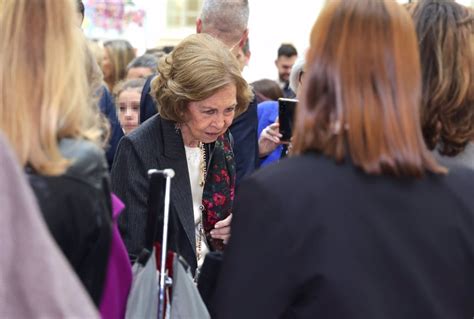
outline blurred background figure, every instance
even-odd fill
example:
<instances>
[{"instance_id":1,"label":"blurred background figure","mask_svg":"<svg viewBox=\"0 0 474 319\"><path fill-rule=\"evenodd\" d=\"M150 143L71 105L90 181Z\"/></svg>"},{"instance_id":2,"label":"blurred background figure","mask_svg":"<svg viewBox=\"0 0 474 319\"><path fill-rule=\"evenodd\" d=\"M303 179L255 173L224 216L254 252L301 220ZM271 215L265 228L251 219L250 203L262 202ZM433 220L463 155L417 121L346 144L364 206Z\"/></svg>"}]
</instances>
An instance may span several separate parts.
<instances>
[{"instance_id":1,"label":"blurred background figure","mask_svg":"<svg viewBox=\"0 0 474 319\"><path fill-rule=\"evenodd\" d=\"M1 279L0 292L0 310L2 318L100 318L90 298L51 236L38 208L35 197L29 186L13 152L0 133L0 189L0 201L2 205L0 217L0 275Z\"/></svg>"},{"instance_id":2,"label":"blurred background figure","mask_svg":"<svg viewBox=\"0 0 474 319\"><path fill-rule=\"evenodd\" d=\"M142 90L146 80L142 78L137 78L139 79L126 80L117 84L115 88L114 95L115 102L120 123L124 133L127 134L139 126L140 110L140 99Z\"/></svg>"},{"instance_id":3,"label":"blurred background figure","mask_svg":"<svg viewBox=\"0 0 474 319\"><path fill-rule=\"evenodd\" d=\"M170 53L174 48L174 46L162 46L164 47L159 47L148 49L146 50L145 54L150 54L155 56L158 61L161 57L162 57Z\"/></svg>"},{"instance_id":4,"label":"blurred background figure","mask_svg":"<svg viewBox=\"0 0 474 319\"><path fill-rule=\"evenodd\" d=\"M237 58L241 50L243 53L243 48L248 38L248 33L249 5L248 0L204 0L200 16L196 22L196 32L209 34L223 42ZM258 145L257 130L258 126L257 105L255 97L249 104L247 110L243 113L236 117L230 129L234 141L233 148L236 162L237 178L237 185L244 176L249 175L258 167Z\"/></svg>"},{"instance_id":5,"label":"blurred background figure","mask_svg":"<svg viewBox=\"0 0 474 319\"><path fill-rule=\"evenodd\" d=\"M248 36L243 46L241 48L240 45L236 57L239 63L241 71L243 71L246 66L248 65L251 55L249 43L249 39Z\"/></svg>"},{"instance_id":6,"label":"blurred background figure","mask_svg":"<svg viewBox=\"0 0 474 319\"><path fill-rule=\"evenodd\" d=\"M280 98L284 97L284 94L278 83L273 80L267 79L262 79L251 83L251 85L254 90L257 100L258 104L265 101L276 101Z\"/></svg>"},{"instance_id":7,"label":"blurred background figure","mask_svg":"<svg viewBox=\"0 0 474 319\"><path fill-rule=\"evenodd\" d=\"M105 42L104 43L104 54L101 66L104 75L104 79L107 85L110 92L112 92L115 85L120 81L125 79L127 74L127 65L134 59L136 55L135 51L129 42L125 40L110 40Z\"/></svg>"},{"instance_id":8,"label":"blurred background figure","mask_svg":"<svg viewBox=\"0 0 474 319\"><path fill-rule=\"evenodd\" d=\"M410 7L410 11L414 20L419 40L423 85L421 116L423 134L429 149L433 150L436 157L440 162L449 167L461 165L474 169L474 19L473 10L465 7L451 0L442 1L426 0L420 0Z\"/></svg>"},{"instance_id":9,"label":"blurred background figure","mask_svg":"<svg viewBox=\"0 0 474 319\"><path fill-rule=\"evenodd\" d=\"M281 135L279 129L279 123L278 119L279 109L278 98L275 100L264 101L258 105L258 114L259 124L258 128L259 146L260 168L278 160L286 155L288 150L288 143L284 144L280 141ZM291 91L296 92L296 98L299 98L301 94L301 85L304 72L304 67L305 63L303 59L299 59L292 68L289 79L290 87Z\"/></svg>"},{"instance_id":10,"label":"blurred background figure","mask_svg":"<svg viewBox=\"0 0 474 319\"><path fill-rule=\"evenodd\" d=\"M1 68L0 73L1 92L0 107L0 128L14 149L19 163L26 171L47 225L52 235L77 274L97 307L101 300L111 238L111 208L108 171L104 153L101 148L108 133L93 97L92 86L88 82L86 71L86 44L82 34L72 18L76 13L73 1L66 0L50 1L45 0L31 1L2 1L0 25Z\"/></svg>"},{"instance_id":11,"label":"blurred background figure","mask_svg":"<svg viewBox=\"0 0 474 319\"><path fill-rule=\"evenodd\" d=\"M277 68L278 72L278 82L280 86L283 91L286 98L295 98L295 92L293 92L289 86L289 79L292 68L298 56L298 53L296 49L292 44L288 44L284 43L279 47L277 55L277 59L275 60L275 64Z\"/></svg>"},{"instance_id":12,"label":"blurred background figure","mask_svg":"<svg viewBox=\"0 0 474 319\"><path fill-rule=\"evenodd\" d=\"M92 53L99 67L102 63L103 58L104 54L104 50L102 42L96 39L87 39L87 44L89 49Z\"/></svg>"},{"instance_id":13,"label":"blurred background figure","mask_svg":"<svg viewBox=\"0 0 474 319\"><path fill-rule=\"evenodd\" d=\"M94 98L93 103L98 105L101 112L107 119L110 130L110 134L103 140L107 141L104 146L109 169L111 168L116 149L119 141L123 135L115 110L115 106L109 91L104 83L103 74L100 66L102 63L104 53L104 49L100 41L94 40L86 40L87 45L85 49L86 57L86 65L87 79ZM76 14L79 16L81 24L84 17L84 3L80 0L76 0Z\"/></svg>"},{"instance_id":14,"label":"blurred background figure","mask_svg":"<svg viewBox=\"0 0 474 319\"><path fill-rule=\"evenodd\" d=\"M150 54L144 54L144 55L137 57L130 62L127 67L127 74L126 79L128 80L141 78L145 79L154 74L156 70L158 62L158 58L154 55Z\"/></svg>"},{"instance_id":15,"label":"blurred background figure","mask_svg":"<svg viewBox=\"0 0 474 319\"><path fill-rule=\"evenodd\" d=\"M461 168L448 170L438 164L424 143L419 117L422 87L418 46L414 25L406 9L392 0L347 0L343 1L328 1L312 29L300 101L297 110L292 147L293 156L258 171L243 182L237 195L231 237L220 274L220 282L215 295L216 318L349 318L353 319L380 318L463 318L472 316L474 295L474 200L472 196L474 171Z\"/></svg>"},{"instance_id":16,"label":"blurred background figure","mask_svg":"<svg viewBox=\"0 0 474 319\"><path fill-rule=\"evenodd\" d=\"M223 42L228 47L229 47L234 55L243 47L248 37L248 30L247 26L249 14L248 0L204 0L201 13L196 22L196 33L207 33Z\"/></svg>"}]
</instances>

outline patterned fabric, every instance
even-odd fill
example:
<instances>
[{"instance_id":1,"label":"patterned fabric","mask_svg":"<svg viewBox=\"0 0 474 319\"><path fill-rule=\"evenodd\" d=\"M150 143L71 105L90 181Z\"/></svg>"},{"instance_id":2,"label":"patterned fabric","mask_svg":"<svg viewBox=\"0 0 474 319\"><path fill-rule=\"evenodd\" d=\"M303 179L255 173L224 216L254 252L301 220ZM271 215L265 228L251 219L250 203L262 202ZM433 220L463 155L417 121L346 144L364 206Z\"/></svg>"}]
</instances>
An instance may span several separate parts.
<instances>
[{"instance_id":1,"label":"patterned fabric","mask_svg":"<svg viewBox=\"0 0 474 319\"><path fill-rule=\"evenodd\" d=\"M216 140L208 168L203 193L203 226L207 241L209 243L211 250L218 250L222 251L224 247L223 241L219 239L214 239L210 236L210 232L218 221L222 220L229 216L232 211L235 188L235 180L236 174L234 156L230 141L224 134Z\"/></svg>"}]
</instances>

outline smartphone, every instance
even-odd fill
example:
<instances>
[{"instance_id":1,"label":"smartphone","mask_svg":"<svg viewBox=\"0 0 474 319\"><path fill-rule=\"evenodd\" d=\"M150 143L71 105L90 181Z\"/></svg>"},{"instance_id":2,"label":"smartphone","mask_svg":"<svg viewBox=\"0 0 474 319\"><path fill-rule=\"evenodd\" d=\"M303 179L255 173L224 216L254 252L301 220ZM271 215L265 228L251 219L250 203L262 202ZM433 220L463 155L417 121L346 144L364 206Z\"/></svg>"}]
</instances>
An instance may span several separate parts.
<instances>
[{"instance_id":1,"label":"smartphone","mask_svg":"<svg viewBox=\"0 0 474 319\"><path fill-rule=\"evenodd\" d=\"M279 109L279 128L281 136L280 140L284 142L288 142L291 140L293 124L294 120L294 116L298 100L294 99L280 98L278 99Z\"/></svg>"}]
</instances>

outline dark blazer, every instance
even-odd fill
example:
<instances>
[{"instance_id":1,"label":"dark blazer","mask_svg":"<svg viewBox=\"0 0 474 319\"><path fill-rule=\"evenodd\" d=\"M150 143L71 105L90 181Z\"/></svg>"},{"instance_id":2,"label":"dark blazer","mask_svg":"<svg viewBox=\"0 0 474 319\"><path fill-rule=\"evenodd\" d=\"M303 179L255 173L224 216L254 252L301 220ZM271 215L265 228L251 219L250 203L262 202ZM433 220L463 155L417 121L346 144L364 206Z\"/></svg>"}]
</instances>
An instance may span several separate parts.
<instances>
[{"instance_id":1,"label":"dark blazer","mask_svg":"<svg viewBox=\"0 0 474 319\"><path fill-rule=\"evenodd\" d=\"M247 110L236 118L234 120L230 128L234 141L234 145L233 149L236 163L236 184L239 184L243 177L252 173L259 166L258 135L258 126L257 103L256 96L249 105ZM151 82L155 76L153 75L148 78L142 91L140 106L140 121L143 122L158 112L155 102L150 94L151 88Z\"/></svg>"},{"instance_id":2,"label":"dark blazer","mask_svg":"<svg viewBox=\"0 0 474 319\"><path fill-rule=\"evenodd\" d=\"M171 197L170 216L177 218L170 220L169 233L169 242L170 248L185 258L193 270L197 267L195 249L195 229L191 190L184 145L181 136L176 130L173 122L162 119L159 115L155 115L122 139L119 145L112 170L112 190L125 204L126 208L119 218L119 225L127 249L132 258L140 254L145 245L145 231L147 226L149 195L149 181L147 175L148 169L158 169L173 168L176 174L171 183ZM161 241L161 226L158 226L157 240Z\"/></svg>"},{"instance_id":3,"label":"dark blazer","mask_svg":"<svg viewBox=\"0 0 474 319\"><path fill-rule=\"evenodd\" d=\"M150 93L151 91L151 81L156 77L155 73L154 75L149 76L146 81L142 90L140 102L140 123L144 122L154 115L157 114L157 106Z\"/></svg>"},{"instance_id":4,"label":"dark blazer","mask_svg":"<svg viewBox=\"0 0 474 319\"><path fill-rule=\"evenodd\" d=\"M105 84L102 88L102 93L99 102L99 106L100 110L107 118L110 124L110 136L108 145L106 151L106 155L108 164L110 170L112 166L113 161L118 144L120 140L124 135L123 131L117 116L116 111L115 105L113 99L108 90Z\"/></svg>"},{"instance_id":5,"label":"dark blazer","mask_svg":"<svg viewBox=\"0 0 474 319\"><path fill-rule=\"evenodd\" d=\"M258 167L259 163L258 136L258 124L257 101L255 96L249 105L247 110L236 118L234 120L230 128L230 130L234 139L234 145L233 149L236 163L236 182L237 186L244 177L251 174Z\"/></svg>"},{"instance_id":6,"label":"dark blazer","mask_svg":"<svg viewBox=\"0 0 474 319\"><path fill-rule=\"evenodd\" d=\"M264 168L242 183L235 204L231 239L226 251L216 295L217 318L306 318L369 319L471 318L474 314L474 199L471 194L474 187L474 173L467 170L454 170L446 177L429 175L419 180L366 175L348 163L339 165L321 155L310 154L288 159Z\"/></svg>"},{"instance_id":7,"label":"dark blazer","mask_svg":"<svg viewBox=\"0 0 474 319\"><path fill-rule=\"evenodd\" d=\"M78 276L97 307L100 303L105 281L112 234L112 213L108 171L104 152L98 147L90 142L70 139L63 139L60 144L61 153L67 158L72 159L73 163L65 173L59 176L45 176L34 173L31 169L27 169L30 184L35 194L47 225L52 235Z\"/></svg>"}]
</instances>

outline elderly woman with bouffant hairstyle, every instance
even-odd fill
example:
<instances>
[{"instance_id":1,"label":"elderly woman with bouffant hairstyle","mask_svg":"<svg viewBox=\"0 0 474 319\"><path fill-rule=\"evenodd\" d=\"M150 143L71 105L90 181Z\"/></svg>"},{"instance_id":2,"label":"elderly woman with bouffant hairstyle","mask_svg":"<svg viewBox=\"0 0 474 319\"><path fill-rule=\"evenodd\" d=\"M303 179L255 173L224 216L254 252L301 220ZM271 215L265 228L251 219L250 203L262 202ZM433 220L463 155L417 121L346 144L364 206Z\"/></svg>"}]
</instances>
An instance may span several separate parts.
<instances>
[{"instance_id":1,"label":"elderly woman with bouffant hairstyle","mask_svg":"<svg viewBox=\"0 0 474 319\"><path fill-rule=\"evenodd\" d=\"M232 227L232 234L220 273L220 281L215 294L216 318L352 318L460 318L472 316L474 295L474 200L471 193L474 186L474 172L461 168L454 169L446 176L446 169L437 163L423 141L419 118L422 85L417 40L413 23L406 9L393 0L346 0L342 1L328 1L312 29L306 62L300 103L297 107L292 156L258 171L239 186Z\"/></svg>"},{"instance_id":2,"label":"elderly woman with bouffant hairstyle","mask_svg":"<svg viewBox=\"0 0 474 319\"><path fill-rule=\"evenodd\" d=\"M460 165L474 169L474 23L474 11L451 0L441 1L421 0L409 9L415 22L419 42L422 72L423 87L422 96L421 120L424 137L429 149L433 150L440 162L447 166Z\"/></svg>"},{"instance_id":3,"label":"elderly woman with bouffant hairstyle","mask_svg":"<svg viewBox=\"0 0 474 319\"><path fill-rule=\"evenodd\" d=\"M125 202L126 210L121 221L123 236L132 259L146 247L145 234L149 204L155 198L148 195L150 185L148 181L147 170L155 168L159 169L172 168L176 172L171 193L170 215L178 217L178 222L170 224L170 247L184 257L194 272L202 263L207 252L211 250L221 251L229 238L235 187L235 164L232 149L232 138L228 130L235 116L245 111L253 96L250 87L241 75L237 61L229 50L219 41L206 34L196 34L186 38L168 55L160 60L157 77L152 83L152 93L159 105L159 114L151 118L121 140L112 171L112 190Z\"/></svg>"},{"instance_id":4,"label":"elderly woman with bouffant hairstyle","mask_svg":"<svg viewBox=\"0 0 474 319\"><path fill-rule=\"evenodd\" d=\"M0 128L13 147L20 164L26 171L47 225L56 241L97 306L101 299L108 257L111 234L111 214L107 164L101 147L104 134L98 109L94 101L87 79L85 68L86 63L83 36L71 18L75 15L75 2L68 0L5 0L1 2L0 19L0 88Z\"/></svg>"}]
</instances>

